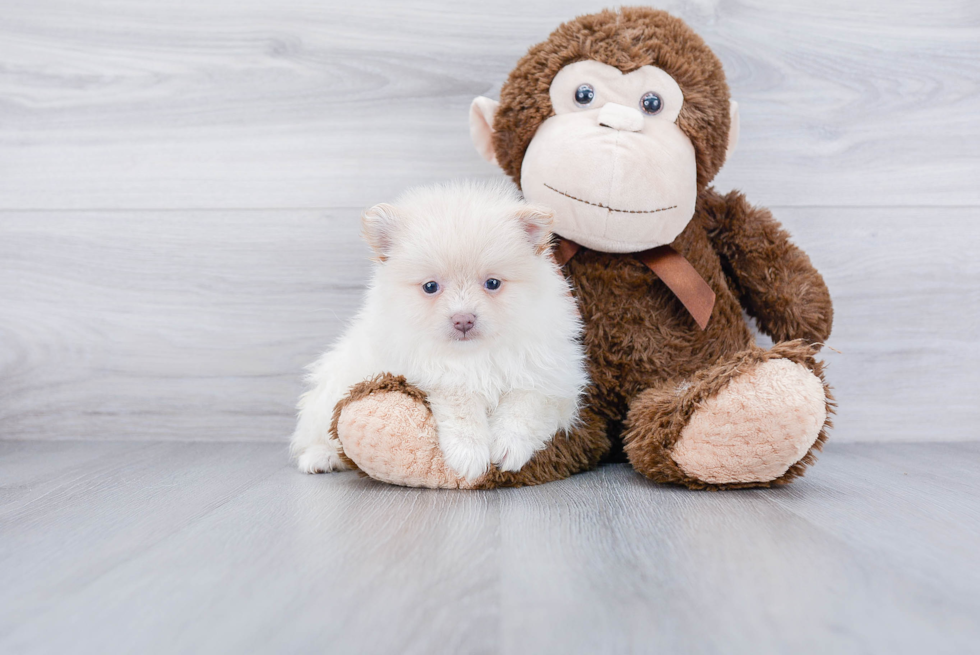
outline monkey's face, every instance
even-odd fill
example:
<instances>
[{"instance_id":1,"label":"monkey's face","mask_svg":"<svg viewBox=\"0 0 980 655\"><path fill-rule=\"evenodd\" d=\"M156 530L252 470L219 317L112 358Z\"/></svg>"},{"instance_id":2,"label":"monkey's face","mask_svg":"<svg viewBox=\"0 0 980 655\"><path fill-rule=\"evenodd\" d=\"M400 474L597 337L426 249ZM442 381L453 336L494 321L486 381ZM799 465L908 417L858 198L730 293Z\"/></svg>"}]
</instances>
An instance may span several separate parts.
<instances>
[{"instance_id":1,"label":"monkey's face","mask_svg":"<svg viewBox=\"0 0 980 655\"><path fill-rule=\"evenodd\" d=\"M527 200L555 209L555 232L588 248L608 252L635 252L672 242L693 216L697 194L695 147L676 123L685 97L675 80L661 69L647 65L625 75L617 69L590 59L567 65L558 72L549 89L555 114L540 125L524 155L520 184Z\"/></svg>"}]
</instances>

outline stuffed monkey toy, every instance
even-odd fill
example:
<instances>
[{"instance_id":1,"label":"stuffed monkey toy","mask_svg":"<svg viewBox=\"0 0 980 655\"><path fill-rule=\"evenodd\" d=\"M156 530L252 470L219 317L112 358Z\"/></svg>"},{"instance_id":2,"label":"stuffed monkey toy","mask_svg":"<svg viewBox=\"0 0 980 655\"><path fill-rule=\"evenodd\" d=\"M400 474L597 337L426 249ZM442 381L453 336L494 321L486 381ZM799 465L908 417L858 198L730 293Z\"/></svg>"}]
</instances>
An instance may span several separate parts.
<instances>
[{"instance_id":1,"label":"stuffed monkey toy","mask_svg":"<svg viewBox=\"0 0 980 655\"><path fill-rule=\"evenodd\" d=\"M570 476L605 461L627 460L638 472L655 481L702 489L782 485L801 475L825 440L833 405L816 353L831 331L832 305L824 280L767 209L752 207L738 191L723 196L708 186L734 148L738 133L737 103L731 101L720 60L684 22L661 11L645 8L625 8L577 18L564 24L520 60L502 88L500 102L480 97L471 106L471 135L478 151L516 181L527 199L555 210L556 255L573 287L582 312L592 382L577 430L557 436L518 473L491 472L471 485L445 466L424 393L392 374L357 385L335 410L332 430L343 445L346 463L378 479L409 486L484 488L537 484ZM756 346L743 311L776 343L768 350Z\"/></svg>"}]
</instances>

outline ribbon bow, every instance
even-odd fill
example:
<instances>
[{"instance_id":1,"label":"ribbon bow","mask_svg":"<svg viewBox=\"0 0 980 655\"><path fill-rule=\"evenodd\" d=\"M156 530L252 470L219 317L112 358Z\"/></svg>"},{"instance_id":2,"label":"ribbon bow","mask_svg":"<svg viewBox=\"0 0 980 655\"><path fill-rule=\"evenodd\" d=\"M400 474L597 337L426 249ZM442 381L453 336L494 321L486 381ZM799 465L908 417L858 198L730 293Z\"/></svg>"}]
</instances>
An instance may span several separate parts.
<instances>
[{"instance_id":1,"label":"ribbon bow","mask_svg":"<svg viewBox=\"0 0 980 655\"><path fill-rule=\"evenodd\" d=\"M686 258L667 244L639 252L633 255L658 276L682 303L702 330L706 329L712 312L716 294ZM555 257L560 266L564 266L583 247L575 242L562 238L558 243L555 253Z\"/></svg>"}]
</instances>

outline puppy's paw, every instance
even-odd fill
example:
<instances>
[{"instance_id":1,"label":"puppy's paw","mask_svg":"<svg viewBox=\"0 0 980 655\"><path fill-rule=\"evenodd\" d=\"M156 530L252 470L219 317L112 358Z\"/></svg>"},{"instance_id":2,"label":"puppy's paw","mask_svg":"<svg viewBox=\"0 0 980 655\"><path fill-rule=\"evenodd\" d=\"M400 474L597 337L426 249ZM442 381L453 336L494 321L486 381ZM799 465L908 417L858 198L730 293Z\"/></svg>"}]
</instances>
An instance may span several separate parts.
<instances>
[{"instance_id":1,"label":"puppy's paw","mask_svg":"<svg viewBox=\"0 0 980 655\"><path fill-rule=\"evenodd\" d=\"M440 439L440 445L446 464L458 474L470 482L476 481L486 473L490 466L490 448L485 442L469 436L459 435L442 435Z\"/></svg>"},{"instance_id":2,"label":"puppy's paw","mask_svg":"<svg viewBox=\"0 0 980 655\"><path fill-rule=\"evenodd\" d=\"M554 434L554 427L548 420L545 412L530 412L526 403L512 403L501 407L490 417L490 426L493 437L491 448L491 460L502 471L517 472L529 461L537 451L543 449Z\"/></svg>"},{"instance_id":3,"label":"puppy's paw","mask_svg":"<svg viewBox=\"0 0 980 655\"><path fill-rule=\"evenodd\" d=\"M525 433L511 430L501 430L495 433L495 437L491 450L491 461L502 471L517 472L524 466L543 445L539 440Z\"/></svg>"},{"instance_id":4,"label":"puppy's paw","mask_svg":"<svg viewBox=\"0 0 980 655\"><path fill-rule=\"evenodd\" d=\"M343 470L349 468L341 459L337 448L330 444L319 444L306 447L298 456L298 469L302 472L314 474Z\"/></svg>"}]
</instances>

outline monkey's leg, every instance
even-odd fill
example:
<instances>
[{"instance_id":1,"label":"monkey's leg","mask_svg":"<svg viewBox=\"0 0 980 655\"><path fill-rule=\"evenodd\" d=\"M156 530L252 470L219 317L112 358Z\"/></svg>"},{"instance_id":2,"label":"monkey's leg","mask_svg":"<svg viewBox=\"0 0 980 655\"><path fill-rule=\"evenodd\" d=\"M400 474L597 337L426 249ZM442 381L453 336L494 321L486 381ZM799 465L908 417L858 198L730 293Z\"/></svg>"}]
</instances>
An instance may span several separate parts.
<instances>
[{"instance_id":1,"label":"monkey's leg","mask_svg":"<svg viewBox=\"0 0 980 655\"><path fill-rule=\"evenodd\" d=\"M435 424L422 391L406 382L403 377L386 374L354 386L349 394L335 408L332 433L337 435L344 448L343 459L353 468L358 468L372 478L403 486L445 488L488 488L533 485L560 479L595 466L610 444L605 436L605 423L596 417L585 414L579 428L569 435L556 435L544 450L538 452L519 472L507 473L493 469L482 479L469 483L447 466L441 452Z\"/></svg>"},{"instance_id":2,"label":"monkey's leg","mask_svg":"<svg viewBox=\"0 0 980 655\"><path fill-rule=\"evenodd\" d=\"M822 363L814 359L815 348L801 341L779 343L768 351L756 348L737 354L701 372L688 381L667 383L640 393L631 404L624 431L625 452L636 470L658 482L681 484L696 489L758 487L785 484L802 475L824 442L834 404L822 373Z\"/></svg>"}]
</instances>

